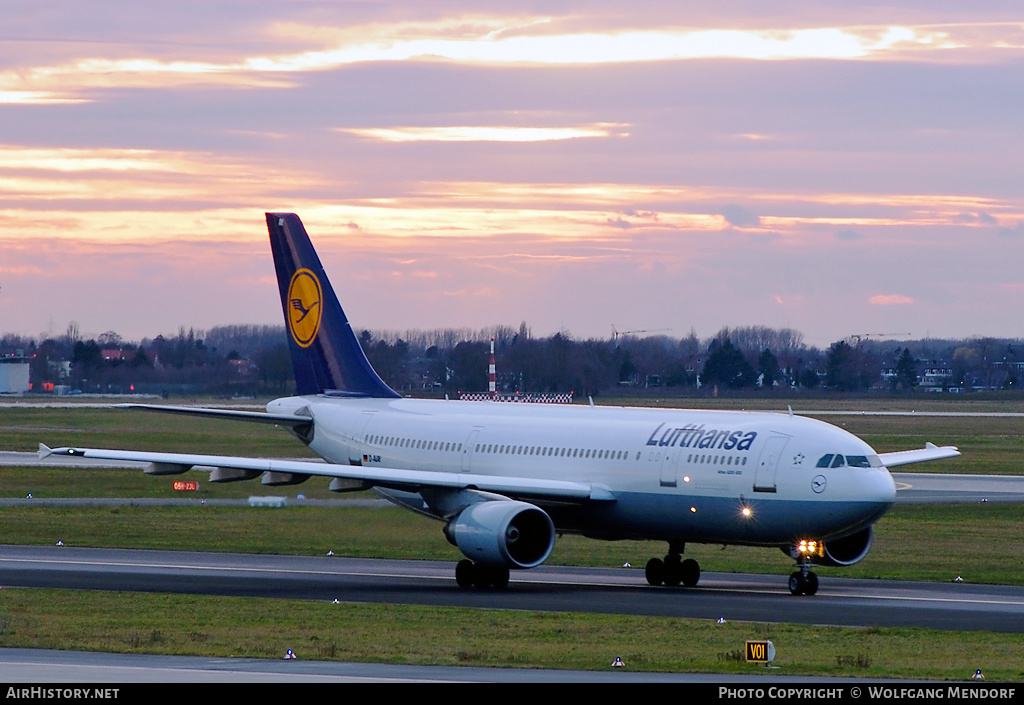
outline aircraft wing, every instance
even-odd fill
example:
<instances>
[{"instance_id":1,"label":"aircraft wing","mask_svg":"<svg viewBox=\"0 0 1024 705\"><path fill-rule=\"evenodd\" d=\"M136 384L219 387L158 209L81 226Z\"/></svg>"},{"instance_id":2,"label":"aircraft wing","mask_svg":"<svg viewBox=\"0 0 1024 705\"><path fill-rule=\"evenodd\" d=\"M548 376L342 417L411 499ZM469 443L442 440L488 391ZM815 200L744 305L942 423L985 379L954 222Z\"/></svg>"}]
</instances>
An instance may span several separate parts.
<instances>
[{"instance_id":1,"label":"aircraft wing","mask_svg":"<svg viewBox=\"0 0 1024 705\"><path fill-rule=\"evenodd\" d=\"M473 489L515 497L529 497L572 502L599 501L614 501L615 497L608 488L602 485L537 478L530 478L345 465L317 462L207 455L61 447L52 449L41 443L39 449L40 459L52 455L143 462L152 464L147 472L154 474L178 474L197 467L252 473L247 476L236 476L232 479L250 479L264 472L319 476L363 481L369 486L379 486L416 492L423 488L458 490Z\"/></svg>"},{"instance_id":2,"label":"aircraft wing","mask_svg":"<svg viewBox=\"0 0 1024 705\"><path fill-rule=\"evenodd\" d=\"M946 446L940 447L928 442L923 449L883 453L878 454L882 464L889 468L905 465L929 461L959 456L961 452L954 446Z\"/></svg>"},{"instance_id":3,"label":"aircraft wing","mask_svg":"<svg viewBox=\"0 0 1024 705\"><path fill-rule=\"evenodd\" d=\"M206 408L137 404L126 404L114 404L112 408L139 410L164 413L253 422L271 424L281 426L296 427L311 426L314 422L311 416L275 414L263 412L253 412Z\"/></svg>"}]
</instances>

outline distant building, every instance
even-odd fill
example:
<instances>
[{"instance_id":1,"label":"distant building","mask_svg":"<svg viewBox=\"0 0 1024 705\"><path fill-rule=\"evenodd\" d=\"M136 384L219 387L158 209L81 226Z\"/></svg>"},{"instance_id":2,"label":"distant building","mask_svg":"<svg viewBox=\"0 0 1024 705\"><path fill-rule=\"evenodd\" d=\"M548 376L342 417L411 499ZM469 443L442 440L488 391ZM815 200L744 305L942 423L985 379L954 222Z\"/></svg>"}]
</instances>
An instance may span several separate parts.
<instances>
[{"instance_id":1,"label":"distant building","mask_svg":"<svg viewBox=\"0 0 1024 705\"><path fill-rule=\"evenodd\" d=\"M934 360L933 365L924 367L922 374L919 375L919 383L922 388L939 388L939 390L949 383L953 376L953 369L941 362L937 363L941 366L934 366Z\"/></svg>"},{"instance_id":2,"label":"distant building","mask_svg":"<svg viewBox=\"0 0 1024 705\"><path fill-rule=\"evenodd\" d=\"M230 368L234 370L235 374L240 377L247 377L251 373L256 371L256 366L250 361L246 359L230 359L228 362Z\"/></svg>"},{"instance_id":3,"label":"distant building","mask_svg":"<svg viewBox=\"0 0 1024 705\"><path fill-rule=\"evenodd\" d=\"M60 380L67 380L71 375L71 361L65 360L57 360L47 362L47 368L51 375L55 376Z\"/></svg>"},{"instance_id":4,"label":"distant building","mask_svg":"<svg viewBox=\"0 0 1024 705\"><path fill-rule=\"evenodd\" d=\"M9 394L23 394L29 392L29 363L19 358L0 359L0 393Z\"/></svg>"}]
</instances>

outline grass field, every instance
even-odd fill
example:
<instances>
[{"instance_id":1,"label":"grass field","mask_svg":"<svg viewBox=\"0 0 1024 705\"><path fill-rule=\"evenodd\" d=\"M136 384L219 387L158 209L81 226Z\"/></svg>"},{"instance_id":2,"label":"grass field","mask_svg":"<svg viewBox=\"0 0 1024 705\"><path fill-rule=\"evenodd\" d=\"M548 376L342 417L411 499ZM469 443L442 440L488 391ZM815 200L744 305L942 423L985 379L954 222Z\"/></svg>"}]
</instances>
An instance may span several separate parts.
<instances>
[{"instance_id":1,"label":"grass field","mask_svg":"<svg viewBox=\"0 0 1024 705\"><path fill-rule=\"evenodd\" d=\"M209 454L243 454L259 457L314 457L305 446L285 431L260 424L209 420L200 418L122 409L82 408L49 408L31 405L0 408L0 451L36 451L40 442L52 447L71 446L118 448L174 452L193 452L198 449Z\"/></svg>"},{"instance_id":2,"label":"grass field","mask_svg":"<svg viewBox=\"0 0 1024 705\"><path fill-rule=\"evenodd\" d=\"M94 650L133 653L195 654L279 659L289 647L302 659L531 668L606 670L618 655L632 671L736 673L764 673L764 668L742 660L745 639L771 639L778 652L773 675L967 680L976 668L982 668L989 681L1024 681L1024 644L1019 636L978 632L956 633L909 629L850 629L783 624L741 623L574 613L553 613L408 606L150 594L8 589L0 591L0 645L36 648Z\"/></svg>"},{"instance_id":3,"label":"grass field","mask_svg":"<svg viewBox=\"0 0 1024 705\"><path fill-rule=\"evenodd\" d=\"M746 638L771 638L780 649L780 673L962 679L981 666L990 680L1022 680L1024 673L1020 636L936 633L925 630L842 629L773 625L716 625L690 620L649 619L579 614L542 614L374 605L329 605L253 599L0 589L0 645L11 646L278 657L288 647L308 658L564 668L605 668L617 654L636 670L749 671L755 668L736 659ZM11 543L133 547L321 555L329 549L340 555L458 560L460 554L443 539L439 524L395 509L290 507L281 510L207 506L199 507L7 507L0 515L0 540ZM1021 507L993 504L897 507L877 524L876 544L867 558L852 568L819 570L824 581L831 575L946 581L959 574L970 582L1024 584ZM0 450L35 450L38 443L286 457L308 457L305 448L283 431L238 423L201 421L118 410L5 408L0 409ZM919 447L926 441L960 446L964 457L917 468L945 472L1021 474L1024 419L847 416L824 418L864 438L880 451ZM0 497L173 497L168 478L153 478L136 471L0 468ZM566 535L557 541L552 563L597 565L639 565L665 548L654 542L599 542ZM693 546L686 548L709 571L746 571L788 574L791 563L776 550ZM861 400L858 409L1021 411L1024 404L996 399L963 406L961 400ZM326 482L313 480L296 488L264 488L257 482L202 485L198 497L228 497L301 492L310 497L327 497ZM839 408L845 401L685 400L688 405L782 409Z\"/></svg>"}]
</instances>

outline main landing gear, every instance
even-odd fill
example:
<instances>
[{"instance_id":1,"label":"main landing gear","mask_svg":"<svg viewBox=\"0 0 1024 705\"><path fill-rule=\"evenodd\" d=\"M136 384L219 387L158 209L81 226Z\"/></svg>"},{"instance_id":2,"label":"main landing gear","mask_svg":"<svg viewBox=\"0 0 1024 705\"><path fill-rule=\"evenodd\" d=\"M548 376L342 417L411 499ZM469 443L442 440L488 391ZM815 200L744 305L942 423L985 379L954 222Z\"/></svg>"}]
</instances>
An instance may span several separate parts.
<instances>
[{"instance_id":1,"label":"main landing gear","mask_svg":"<svg viewBox=\"0 0 1024 705\"><path fill-rule=\"evenodd\" d=\"M700 576L700 568L698 562L692 559L681 560L683 545L677 546L670 543L669 552L664 559L651 558L645 566L645 576L648 583L653 586L664 585L668 587L676 587L681 584L687 587L697 586Z\"/></svg>"},{"instance_id":2,"label":"main landing gear","mask_svg":"<svg viewBox=\"0 0 1024 705\"><path fill-rule=\"evenodd\" d=\"M463 589L475 587L479 589L506 589L509 583L510 572L507 566L495 566L476 562L466 559L459 561L456 567L455 575L458 586Z\"/></svg>"}]
</instances>

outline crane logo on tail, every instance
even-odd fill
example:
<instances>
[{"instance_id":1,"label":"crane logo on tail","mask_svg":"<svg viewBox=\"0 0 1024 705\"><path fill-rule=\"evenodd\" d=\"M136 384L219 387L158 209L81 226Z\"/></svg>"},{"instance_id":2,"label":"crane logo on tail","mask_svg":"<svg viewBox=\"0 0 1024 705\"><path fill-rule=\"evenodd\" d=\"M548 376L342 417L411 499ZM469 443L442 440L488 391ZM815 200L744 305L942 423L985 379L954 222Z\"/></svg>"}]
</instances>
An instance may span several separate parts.
<instances>
[{"instance_id":1,"label":"crane logo on tail","mask_svg":"<svg viewBox=\"0 0 1024 705\"><path fill-rule=\"evenodd\" d=\"M304 348L309 347L315 339L320 327L322 308L322 289L319 281L313 272L303 268L296 271L291 280L288 291L288 324L292 337L298 345Z\"/></svg>"}]
</instances>

